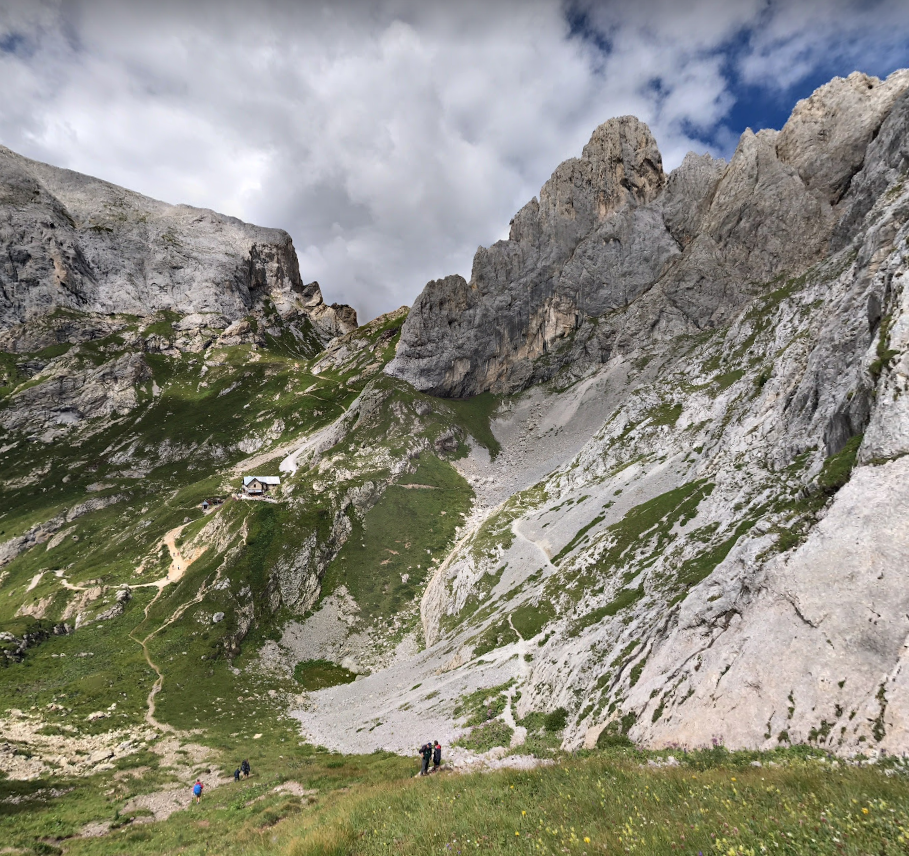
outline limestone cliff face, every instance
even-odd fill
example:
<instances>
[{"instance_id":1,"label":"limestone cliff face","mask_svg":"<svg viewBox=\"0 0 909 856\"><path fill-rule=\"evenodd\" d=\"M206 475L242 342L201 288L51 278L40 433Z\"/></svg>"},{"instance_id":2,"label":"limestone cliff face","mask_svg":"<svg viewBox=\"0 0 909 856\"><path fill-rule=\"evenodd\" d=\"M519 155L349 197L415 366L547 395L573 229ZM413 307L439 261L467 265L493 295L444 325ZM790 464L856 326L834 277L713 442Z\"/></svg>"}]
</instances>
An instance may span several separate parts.
<instances>
[{"instance_id":1,"label":"limestone cliff face","mask_svg":"<svg viewBox=\"0 0 909 856\"><path fill-rule=\"evenodd\" d=\"M286 332L308 356L333 339L357 328L356 312L349 306L325 303L318 282L303 284L292 240L284 231L257 227L211 211L160 202L94 178L32 161L0 146L0 351L13 355L35 354L49 348L74 351L17 363L12 375L30 377L32 385L14 394L0 406L0 428L12 433L21 431L49 442L88 420L100 424L137 407L139 390L149 385L152 377L145 354L201 353L214 344L261 346L269 335L278 338ZM114 335L119 338L89 360L76 347ZM0 374L0 384L13 379Z\"/></svg>"},{"instance_id":2,"label":"limestone cliff face","mask_svg":"<svg viewBox=\"0 0 909 856\"><path fill-rule=\"evenodd\" d=\"M285 231L254 226L208 210L163 203L88 176L29 160L0 146L0 331L34 320L58 308L107 315L119 313L147 316L164 309L180 314L215 313L230 323L248 314L268 298L283 316L298 310L310 316L324 341L356 326L356 314L348 307L325 305L317 283L303 285L292 241Z\"/></svg>"},{"instance_id":3,"label":"limestone cliff face","mask_svg":"<svg viewBox=\"0 0 909 856\"><path fill-rule=\"evenodd\" d=\"M657 209L649 206L666 184L661 157L648 127L632 116L609 121L596 130L580 158L563 162L535 199L514 216L509 239L477 251L469 285L458 275L430 283L417 300L404 327L397 355L387 372L409 381L419 389L457 398L509 385L511 377L575 329L584 315L598 315L628 303L655 280L667 260L679 252Z\"/></svg>"},{"instance_id":4,"label":"limestone cliff face","mask_svg":"<svg viewBox=\"0 0 909 856\"><path fill-rule=\"evenodd\" d=\"M782 131L745 132L730 163L691 155L667 177L648 127L631 117L609 120L594 133L581 158L563 162L543 188L514 218L509 239L477 251L469 284L457 275L429 283L417 300L404 327L396 357L386 370L425 391L449 397L518 390L567 364L573 338L589 341L589 320L599 317L601 329L586 362L604 360L649 336L666 337L710 328L729 320L754 293L754 286L780 275L795 276L829 253L831 239L843 243L868 206L878 184L863 167L879 132L909 84L909 72L902 71L882 81L858 73L833 80L797 106ZM890 133L888 145L874 148L894 163L904 156L899 138ZM611 325L608 314L635 304L638 311ZM860 169L865 176L854 190L850 185ZM548 354L547 368L538 359Z\"/></svg>"},{"instance_id":5,"label":"limestone cliff face","mask_svg":"<svg viewBox=\"0 0 909 856\"><path fill-rule=\"evenodd\" d=\"M909 436L909 113L909 76L898 72L884 84L859 74L831 82L798 106L782 132L746 133L728 167L689 155L655 201L680 248L656 283L625 309L596 322L584 320L550 372L552 383L505 402L498 433L514 437L510 422L523 422L523 432L483 474L500 484L536 456L551 462L549 474L497 506L441 568L423 598L426 638L468 662L493 631L508 639L501 615L523 616L535 661L522 680L518 713L562 705L574 715L565 744L594 743L604 727L651 746L724 744L763 748L807 742L843 753L905 753L909 742L906 638L909 628L904 578L909 542L900 511L907 503ZM576 414L598 407L598 424L577 454L566 455ZM472 602L500 604L486 626L469 618ZM540 361L527 373L512 369L511 384L541 377ZM502 647L501 662L519 648L520 640Z\"/></svg>"}]
</instances>

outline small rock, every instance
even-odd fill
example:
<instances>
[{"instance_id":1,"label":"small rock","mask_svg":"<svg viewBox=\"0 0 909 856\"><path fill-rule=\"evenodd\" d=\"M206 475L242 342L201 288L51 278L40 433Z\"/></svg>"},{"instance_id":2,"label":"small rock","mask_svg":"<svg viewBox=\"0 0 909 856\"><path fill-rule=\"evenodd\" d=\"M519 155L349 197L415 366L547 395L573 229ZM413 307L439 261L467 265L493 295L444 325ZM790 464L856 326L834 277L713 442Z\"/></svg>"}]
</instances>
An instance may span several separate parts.
<instances>
[{"instance_id":1,"label":"small rock","mask_svg":"<svg viewBox=\"0 0 909 856\"><path fill-rule=\"evenodd\" d=\"M218 612L213 615L212 619L212 623L218 623L225 619L225 612Z\"/></svg>"},{"instance_id":2,"label":"small rock","mask_svg":"<svg viewBox=\"0 0 909 856\"><path fill-rule=\"evenodd\" d=\"M114 756L114 750L109 748L106 748L97 750L90 755L87 762L93 765L101 763L108 760Z\"/></svg>"}]
</instances>

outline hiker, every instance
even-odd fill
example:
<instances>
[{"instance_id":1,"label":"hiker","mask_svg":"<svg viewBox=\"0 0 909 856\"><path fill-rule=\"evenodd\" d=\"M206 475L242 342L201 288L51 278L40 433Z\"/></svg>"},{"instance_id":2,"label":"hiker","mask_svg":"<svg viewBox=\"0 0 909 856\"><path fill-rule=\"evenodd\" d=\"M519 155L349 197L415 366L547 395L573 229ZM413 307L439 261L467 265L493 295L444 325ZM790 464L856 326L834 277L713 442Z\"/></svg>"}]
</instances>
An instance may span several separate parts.
<instances>
[{"instance_id":1,"label":"hiker","mask_svg":"<svg viewBox=\"0 0 909 856\"><path fill-rule=\"evenodd\" d=\"M441 761L441 755L442 747L436 739L433 745L432 759L433 763L433 772L437 772L439 769Z\"/></svg>"},{"instance_id":2,"label":"hiker","mask_svg":"<svg viewBox=\"0 0 909 856\"><path fill-rule=\"evenodd\" d=\"M234 772L233 776L235 782L239 782L241 774L241 772L240 767L237 767Z\"/></svg>"},{"instance_id":3,"label":"hiker","mask_svg":"<svg viewBox=\"0 0 909 856\"><path fill-rule=\"evenodd\" d=\"M241 767L242 772L245 778L248 778L250 774L250 764L245 758L242 762Z\"/></svg>"},{"instance_id":4,"label":"hiker","mask_svg":"<svg viewBox=\"0 0 909 856\"><path fill-rule=\"evenodd\" d=\"M429 743L425 743L420 749L420 753L422 757L420 776L424 776L428 774L428 768L429 762L432 756L432 745Z\"/></svg>"},{"instance_id":5,"label":"hiker","mask_svg":"<svg viewBox=\"0 0 909 856\"><path fill-rule=\"evenodd\" d=\"M195 797L197 805L202 801L201 800L202 793L204 786L203 784L198 778L193 786L192 792Z\"/></svg>"}]
</instances>

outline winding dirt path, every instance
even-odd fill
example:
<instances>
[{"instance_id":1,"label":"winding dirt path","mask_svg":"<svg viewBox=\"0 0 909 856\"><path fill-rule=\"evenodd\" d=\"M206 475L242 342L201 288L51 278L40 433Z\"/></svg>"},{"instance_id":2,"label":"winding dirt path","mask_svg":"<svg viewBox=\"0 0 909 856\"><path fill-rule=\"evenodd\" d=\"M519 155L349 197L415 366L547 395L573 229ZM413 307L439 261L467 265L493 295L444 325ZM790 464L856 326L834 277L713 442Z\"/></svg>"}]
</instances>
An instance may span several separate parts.
<instances>
[{"instance_id":1,"label":"winding dirt path","mask_svg":"<svg viewBox=\"0 0 909 856\"><path fill-rule=\"evenodd\" d=\"M169 725L161 722L155 718L155 697L163 685L164 675L160 668L151 658L147 644L156 631L154 631L141 640L134 635L137 629L148 620L149 611L164 590L162 585L153 598L146 606L144 610L144 619L129 635L131 639L141 646L145 660L154 671L157 677L147 697L146 706L145 721L152 727L161 731L176 734L176 729Z\"/></svg>"},{"instance_id":2,"label":"winding dirt path","mask_svg":"<svg viewBox=\"0 0 909 856\"><path fill-rule=\"evenodd\" d=\"M134 635L149 618L149 611L162 594L165 587L182 579L190 565L205 552L205 547L198 548L186 558L175 542L187 524L183 524L166 533L161 542L167 547L171 557L171 563L166 575L155 581L137 585L132 587L155 587L159 590L145 608L143 620L128 636L141 646L145 660L154 671L157 677L147 697L145 720L153 728L174 734L181 733L173 727L155 719L155 698L163 686L164 674L158 665L152 660L147 643L158 633L182 616L189 607L201 601L207 589L204 584L194 598L178 607L172 615L157 628L141 639Z\"/></svg>"}]
</instances>

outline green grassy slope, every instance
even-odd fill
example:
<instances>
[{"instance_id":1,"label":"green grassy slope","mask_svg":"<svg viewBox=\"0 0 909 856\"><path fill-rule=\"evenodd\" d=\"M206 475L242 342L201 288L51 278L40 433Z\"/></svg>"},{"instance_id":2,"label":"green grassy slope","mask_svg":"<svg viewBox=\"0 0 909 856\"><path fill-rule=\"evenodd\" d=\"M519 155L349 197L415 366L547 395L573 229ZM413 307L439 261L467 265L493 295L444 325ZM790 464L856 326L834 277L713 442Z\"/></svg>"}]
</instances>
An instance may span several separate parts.
<instances>
[{"instance_id":1,"label":"green grassy slope","mask_svg":"<svg viewBox=\"0 0 909 856\"><path fill-rule=\"evenodd\" d=\"M447 462L426 454L420 461L415 473L392 485L361 522L356 522L351 536L327 572L323 589L327 593L344 584L360 606L362 616L368 620L392 619L413 603L423 590L432 562L443 553L470 506L472 492L462 477Z\"/></svg>"},{"instance_id":2,"label":"green grassy slope","mask_svg":"<svg viewBox=\"0 0 909 856\"><path fill-rule=\"evenodd\" d=\"M494 401L439 403L379 374L394 352L401 316L380 319L351 335L332 359L288 334L269 338L264 346L215 346L204 353L145 353L151 377L138 390L138 406L120 418L89 420L52 445L17 435L5 437L0 462L11 471L30 475L0 484L0 542L39 531L35 542L0 569L0 632L50 631L56 622L83 623L67 635L51 635L0 669L0 718L15 708L43 726L41 733L76 739L120 729L141 739L148 695L157 677L140 644L165 676L155 700L155 718L179 738L208 746L209 756L191 771L210 777L227 773L246 755L265 778L211 792L205 803L226 813L223 840L261 840L261 832L315 801L290 795L251 803L286 777L323 795L351 785L410 776L410 764L394 756L342 759L301 744L295 722L285 717L286 699L301 689L293 675L247 668L293 613L275 599L276 573L313 537L318 550L342 551L329 567L323 596L345 583L374 625L412 605L436 555L449 543L472 503L473 493L447 460L464 453L470 440L494 447L488 421ZM86 779L71 779L47 756L50 771L34 782L0 781L0 826L14 852L88 852L99 845L150 853L207 841L189 816L142 827L120 810L129 797L178 785L180 773L162 763L155 740ZM332 490L316 489L319 471L305 468L289 477L271 504L231 499L250 453L257 457L256 471L273 472L293 443L338 420L369 385L371 405L349 422L347 433L330 454L333 471ZM115 359L129 350L118 333L34 354L4 354L0 407L17 405L10 397L35 381L16 367L34 358L66 357L70 371ZM181 578L160 589L150 583L167 575L172 560L163 537L181 526L174 546L195 558ZM124 583L133 588L121 614L96 622ZM113 820L111 838L79 840L84 824ZM343 549L331 540L339 515L350 519L354 536ZM164 314L140 332L172 337L175 318ZM344 503L367 483L376 495L362 508ZM226 496L224 504L204 515L201 500ZM32 750L17 738L9 751L28 754ZM377 551L390 556L387 565L371 561ZM68 749L84 761L88 750Z\"/></svg>"},{"instance_id":3,"label":"green grassy slope","mask_svg":"<svg viewBox=\"0 0 909 856\"><path fill-rule=\"evenodd\" d=\"M629 750L598 750L560 759L556 765L529 770L461 775L444 773L414 781L418 761L380 753L368 756L339 756L281 743L252 760L253 777L206 792L201 805L189 805L189 787L185 788L186 809L159 823L140 823L141 813L120 812L131 796L161 787L157 775L139 767L123 768L114 786L98 777L71 791L69 782L0 783L0 829L13 852L82 854L89 856L116 854L204 853L279 854L298 856L452 853L567 853L718 854L738 856L761 853L899 856L909 847L909 791L903 771L887 777L881 769L831 766L824 758L792 750L763 755L710 750L678 756L679 766L648 766L648 761L664 765L668 753L650 754ZM102 838L69 838L86 821L100 817L113 821L114 829ZM296 794L274 790L289 781L306 789ZM199 770L204 781L221 771Z\"/></svg>"}]
</instances>

